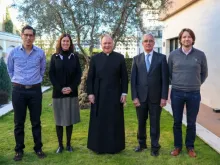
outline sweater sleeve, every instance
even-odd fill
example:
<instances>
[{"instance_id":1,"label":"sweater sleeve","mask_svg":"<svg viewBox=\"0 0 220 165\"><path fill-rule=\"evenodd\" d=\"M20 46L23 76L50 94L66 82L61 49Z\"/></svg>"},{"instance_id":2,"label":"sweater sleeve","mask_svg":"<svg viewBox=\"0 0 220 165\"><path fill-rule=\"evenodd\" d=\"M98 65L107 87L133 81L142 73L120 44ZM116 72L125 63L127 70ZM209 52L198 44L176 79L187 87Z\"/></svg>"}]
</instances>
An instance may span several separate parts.
<instances>
[{"instance_id":1,"label":"sweater sleeve","mask_svg":"<svg viewBox=\"0 0 220 165\"><path fill-rule=\"evenodd\" d=\"M207 60L205 54L202 55L204 55L202 60L201 67L201 74L200 72L201 78L201 83L202 85L208 76L208 71Z\"/></svg>"}]
</instances>

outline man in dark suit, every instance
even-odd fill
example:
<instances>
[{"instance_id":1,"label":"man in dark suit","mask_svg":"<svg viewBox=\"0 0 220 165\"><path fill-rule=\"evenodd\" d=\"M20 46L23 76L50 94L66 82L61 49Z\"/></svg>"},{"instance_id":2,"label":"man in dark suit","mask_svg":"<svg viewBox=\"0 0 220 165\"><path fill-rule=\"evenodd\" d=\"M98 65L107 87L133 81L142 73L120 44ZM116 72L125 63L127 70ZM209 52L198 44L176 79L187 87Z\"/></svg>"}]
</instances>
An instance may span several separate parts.
<instances>
[{"instance_id":1,"label":"man in dark suit","mask_svg":"<svg viewBox=\"0 0 220 165\"><path fill-rule=\"evenodd\" d=\"M139 152L146 148L147 148L146 141L146 122L148 118L148 113L149 111L150 123L151 150L151 156L158 156L160 147L159 141L160 133L160 117L162 108L166 105L168 95L169 81L169 74L167 61L165 55L153 51L153 49L155 42L154 38L152 34L145 34L142 39L142 43L144 50L144 52L134 57L133 60L131 76L131 89L133 104L135 105L137 114L138 122L138 129L137 138L140 145L135 148L135 152Z\"/></svg>"}]
</instances>

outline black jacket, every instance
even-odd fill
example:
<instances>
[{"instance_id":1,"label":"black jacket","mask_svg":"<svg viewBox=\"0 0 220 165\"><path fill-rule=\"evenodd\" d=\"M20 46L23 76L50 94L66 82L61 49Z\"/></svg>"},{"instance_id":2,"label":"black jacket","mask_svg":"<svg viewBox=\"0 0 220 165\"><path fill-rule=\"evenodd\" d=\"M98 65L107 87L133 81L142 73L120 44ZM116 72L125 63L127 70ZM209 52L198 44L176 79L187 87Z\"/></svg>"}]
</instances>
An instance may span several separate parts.
<instances>
[{"instance_id":1,"label":"black jacket","mask_svg":"<svg viewBox=\"0 0 220 165\"><path fill-rule=\"evenodd\" d=\"M78 56L75 54L68 52L62 52L59 54L53 54L51 58L51 60L49 72L49 77L51 82L53 86L53 98L73 97L77 97L78 95L78 85L80 84L81 76L81 69ZM70 94L66 95L62 94L62 92L61 91L63 87L70 87L72 91Z\"/></svg>"},{"instance_id":2,"label":"black jacket","mask_svg":"<svg viewBox=\"0 0 220 165\"><path fill-rule=\"evenodd\" d=\"M144 53L142 53L134 57L133 60L131 75L131 86L132 100L136 98L138 98L141 102L145 102L147 98L153 103L160 103L161 98L162 99L166 99L166 101L168 97L169 79L169 74L167 61L165 55L155 52L153 52L153 55L149 72L147 72L145 61L145 57Z\"/></svg>"}]
</instances>

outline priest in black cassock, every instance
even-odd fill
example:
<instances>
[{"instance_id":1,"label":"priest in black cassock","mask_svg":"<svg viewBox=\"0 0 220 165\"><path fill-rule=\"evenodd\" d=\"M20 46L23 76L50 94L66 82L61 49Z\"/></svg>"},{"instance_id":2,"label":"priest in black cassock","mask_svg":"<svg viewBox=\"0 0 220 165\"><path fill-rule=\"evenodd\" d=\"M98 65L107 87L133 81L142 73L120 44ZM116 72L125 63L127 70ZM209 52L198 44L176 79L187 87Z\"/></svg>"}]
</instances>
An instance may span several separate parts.
<instances>
[{"instance_id":1,"label":"priest in black cassock","mask_svg":"<svg viewBox=\"0 0 220 165\"><path fill-rule=\"evenodd\" d=\"M122 151L125 147L125 140L124 117L123 105L126 101L126 96L128 88L128 78L126 66L124 56L118 53L113 51L113 41L110 35L104 35L101 39L101 44L103 52L99 53L95 55L91 58L89 70L87 80L87 92L89 100L91 104L90 120L89 127L88 138L88 142L87 147L93 151L97 153L108 153L113 154Z\"/></svg>"}]
</instances>

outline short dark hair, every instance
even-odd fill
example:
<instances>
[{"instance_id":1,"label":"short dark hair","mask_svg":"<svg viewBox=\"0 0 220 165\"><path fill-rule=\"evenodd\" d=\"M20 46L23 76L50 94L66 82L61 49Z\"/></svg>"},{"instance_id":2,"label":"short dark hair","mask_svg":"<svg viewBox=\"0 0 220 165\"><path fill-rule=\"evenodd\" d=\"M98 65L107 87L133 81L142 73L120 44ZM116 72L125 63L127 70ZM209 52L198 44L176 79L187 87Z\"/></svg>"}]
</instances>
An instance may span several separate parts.
<instances>
[{"instance_id":1,"label":"short dark hair","mask_svg":"<svg viewBox=\"0 0 220 165\"><path fill-rule=\"evenodd\" d=\"M186 28L182 29L180 33L179 32L179 36L178 39L181 46L182 46L181 41L182 36L185 31L188 32L191 37L192 37L193 41L192 45L194 45L195 41L195 36L194 32L190 29L189 28Z\"/></svg>"},{"instance_id":2,"label":"short dark hair","mask_svg":"<svg viewBox=\"0 0 220 165\"><path fill-rule=\"evenodd\" d=\"M68 37L70 41L70 45L69 50L72 54L74 51L74 47L71 36L69 34L65 33L63 33L58 39L56 46L56 54L59 54L60 53L62 49L61 45L61 41L64 37Z\"/></svg>"},{"instance_id":3,"label":"short dark hair","mask_svg":"<svg viewBox=\"0 0 220 165\"><path fill-rule=\"evenodd\" d=\"M36 30L32 27L28 25L26 25L22 28L22 32L23 34L25 30L28 29L33 31L33 35L35 36L36 32Z\"/></svg>"}]
</instances>

